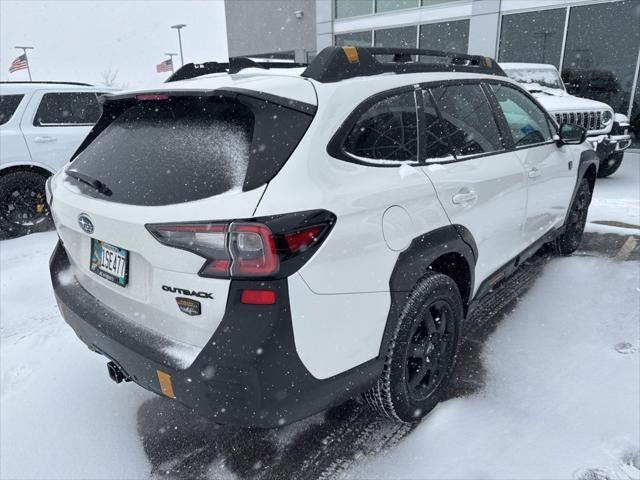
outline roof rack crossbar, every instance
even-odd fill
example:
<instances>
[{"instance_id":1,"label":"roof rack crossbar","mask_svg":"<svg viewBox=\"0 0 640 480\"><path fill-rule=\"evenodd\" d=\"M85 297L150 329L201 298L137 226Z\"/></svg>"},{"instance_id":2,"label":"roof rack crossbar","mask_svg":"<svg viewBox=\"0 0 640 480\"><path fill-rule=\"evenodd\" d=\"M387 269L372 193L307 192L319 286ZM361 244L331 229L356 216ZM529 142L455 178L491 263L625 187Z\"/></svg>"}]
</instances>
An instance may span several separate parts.
<instances>
[{"instance_id":1,"label":"roof rack crossbar","mask_svg":"<svg viewBox=\"0 0 640 480\"><path fill-rule=\"evenodd\" d=\"M306 67L308 64L289 62L267 61L263 62L254 60L247 57L230 57L228 62L207 62L198 64L194 63L190 63L186 64L173 73L165 82L166 83L193 78L205 75L217 73L224 73L235 74L246 68L258 68L267 70L271 68L295 68Z\"/></svg>"},{"instance_id":2,"label":"roof rack crossbar","mask_svg":"<svg viewBox=\"0 0 640 480\"><path fill-rule=\"evenodd\" d=\"M329 83L355 77L376 75L389 72L398 74L443 71L480 73L507 76L504 72L492 58L483 56L416 48L356 47L347 46L345 47L327 47L321 51L303 73L302 76L324 83ZM444 61L415 62L413 56L435 57ZM378 60L376 56L383 55L392 56L392 62Z\"/></svg>"},{"instance_id":3,"label":"roof rack crossbar","mask_svg":"<svg viewBox=\"0 0 640 480\"><path fill-rule=\"evenodd\" d=\"M84 86L88 86L92 87L93 85L88 83L68 81L0 81L0 84L60 84L69 85Z\"/></svg>"}]
</instances>

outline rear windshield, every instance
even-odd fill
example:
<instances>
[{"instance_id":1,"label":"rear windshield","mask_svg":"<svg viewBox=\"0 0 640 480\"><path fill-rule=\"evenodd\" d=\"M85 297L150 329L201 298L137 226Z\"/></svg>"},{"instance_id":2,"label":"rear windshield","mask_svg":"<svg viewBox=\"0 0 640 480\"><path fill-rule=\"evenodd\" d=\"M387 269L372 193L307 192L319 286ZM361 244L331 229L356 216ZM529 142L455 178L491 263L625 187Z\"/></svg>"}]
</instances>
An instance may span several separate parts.
<instances>
[{"instance_id":1,"label":"rear windshield","mask_svg":"<svg viewBox=\"0 0 640 480\"><path fill-rule=\"evenodd\" d=\"M16 110L19 104L23 97L23 95L0 95L0 126L8 122Z\"/></svg>"},{"instance_id":2,"label":"rear windshield","mask_svg":"<svg viewBox=\"0 0 640 480\"><path fill-rule=\"evenodd\" d=\"M279 170L301 138L300 126L295 124L295 114L306 115L266 102L243 102L212 97L173 97L169 100L142 101L128 108L103 130L73 161L71 168L86 177L97 180L112 192L106 195L78 180L68 177L85 194L113 202L140 205L167 205L197 200L229 192L245 190L264 184ZM280 134L274 134L269 123L262 118L266 108L272 117L278 118L278 110L288 110L288 115L281 115L290 128L280 128ZM278 142L293 132L294 136L293 148L284 151ZM252 146L257 139L260 143L259 148Z\"/></svg>"}]
</instances>

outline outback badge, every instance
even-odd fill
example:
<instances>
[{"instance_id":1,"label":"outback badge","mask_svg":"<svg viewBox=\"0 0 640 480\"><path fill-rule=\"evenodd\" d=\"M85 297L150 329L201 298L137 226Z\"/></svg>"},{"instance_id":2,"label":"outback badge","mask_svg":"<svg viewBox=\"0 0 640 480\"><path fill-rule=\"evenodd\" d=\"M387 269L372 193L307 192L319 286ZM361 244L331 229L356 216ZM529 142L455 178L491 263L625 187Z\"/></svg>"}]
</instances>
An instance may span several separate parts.
<instances>
[{"instance_id":1,"label":"outback badge","mask_svg":"<svg viewBox=\"0 0 640 480\"><path fill-rule=\"evenodd\" d=\"M198 301L182 297L176 297L176 301L179 308L183 313L193 316L201 315L201 303Z\"/></svg>"}]
</instances>

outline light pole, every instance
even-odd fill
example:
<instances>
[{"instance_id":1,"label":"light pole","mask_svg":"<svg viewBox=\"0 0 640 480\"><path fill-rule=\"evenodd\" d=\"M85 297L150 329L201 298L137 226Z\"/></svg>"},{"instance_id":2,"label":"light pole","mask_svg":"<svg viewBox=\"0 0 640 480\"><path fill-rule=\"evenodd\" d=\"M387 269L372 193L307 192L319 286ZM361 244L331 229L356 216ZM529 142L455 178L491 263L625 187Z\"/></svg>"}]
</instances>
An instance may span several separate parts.
<instances>
[{"instance_id":1,"label":"light pole","mask_svg":"<svg viewBox=\"0 0 640 480\"><path fill-rule=\"evenodd\" d=\"M179 24L171 26L172 29L176 29L178 34L179 44L181 63L181 65L184 65L183 57L183 53L181 37L181 29L187 26L186 24Z\"/></svg>"},{"instance_id":2,"label":"light pole","mask_svg":"<svg viewBox=\"0 0 640 480\"><path fill-rule=\"evenodd\" d=\"M164 55L167 55L171 61L172 70L171 70L173 74L174 70L173 62L172 60L173 56L177 56L177 53L164 53Z\"/></svg>"},{"instance_id":3,"label":"light pole","mask_svg":"<svg viewBox=\"0 0 640 480\"><path fill-rule=\"evenodd\" d=\"M32 78L30 70L30 66L27 54L27 50L31 50L35 48L34 47L28 46L15 46L14 48L23 50L23 54L25 57L29 78L32 82Z\"/></svg>"}]
</instances>

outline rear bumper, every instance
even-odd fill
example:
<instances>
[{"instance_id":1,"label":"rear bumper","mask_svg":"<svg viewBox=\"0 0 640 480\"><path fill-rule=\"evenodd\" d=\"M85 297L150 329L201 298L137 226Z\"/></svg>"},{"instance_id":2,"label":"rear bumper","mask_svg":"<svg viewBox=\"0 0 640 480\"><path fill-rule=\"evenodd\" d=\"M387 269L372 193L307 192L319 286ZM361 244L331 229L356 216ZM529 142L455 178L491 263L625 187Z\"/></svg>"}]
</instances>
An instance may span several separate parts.
<instances>
[{"instance_id":1,"label":"rear bumper","mask_svg":"<svg viewBox=\"0 0 640 480\"><path fill-rule=\"evenodd\" d=\"M296 352L289 306L287 279L265 282L235 281L231 283L225 316L215 333L189 367L181 369L173 359L162 352L172 347L171 341L145 329L133 325L90 294L70 275L64 275L61 282L59 273L71 268L66 252L59 241L50 259L50 271L55 295L64 319L89 348L115 362L130 379L148 390L163 395L168 391L161 386L158 372L170 375L174 399L200 414L220 423L244 426L271 428L296 421L343 402L371 387L382 370L382 360L375 360L328 379L318 380L307 371ZM238 302L243 288L273 288L278 298L276 305L245 305Z\"/></svg>"}]
</instances>

